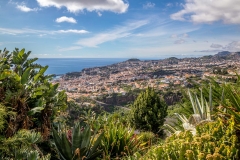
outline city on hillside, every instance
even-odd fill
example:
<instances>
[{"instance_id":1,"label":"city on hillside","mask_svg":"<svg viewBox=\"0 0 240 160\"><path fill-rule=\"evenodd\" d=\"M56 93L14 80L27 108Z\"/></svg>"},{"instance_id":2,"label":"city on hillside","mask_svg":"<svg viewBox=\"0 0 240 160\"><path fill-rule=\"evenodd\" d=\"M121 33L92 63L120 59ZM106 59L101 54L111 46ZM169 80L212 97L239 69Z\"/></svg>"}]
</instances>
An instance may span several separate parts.
<instances>
[{"instance_id":1,"label":"city on hillside","mask_svg":"<svg viewBox=\"0 0 240 160\"><path fill-rule=\"evenodd\" d=\"M107 66L102 67L86 68L79 72L68 73L59 78L54 80L55 83L59 83L59 90L65 90L70 99L75 99L82 96L94 98L100 97L103 95L110 95L113 93L117 93L124 96L129 90L140 89L145 89L148 87L152 87L158 90L165 90L171 87L177 86L186 87L190 86L189 79L194 78L198 84L207 77L218 77L225 80L232 79L235 75L240 73L240 52L219 52L218 54L211 56L205 56L197 58L186 58L180 59L173 57L161 60L154 60L142 61L138 59L130 59L126 61Z\"/></svg>"}]
</instances>

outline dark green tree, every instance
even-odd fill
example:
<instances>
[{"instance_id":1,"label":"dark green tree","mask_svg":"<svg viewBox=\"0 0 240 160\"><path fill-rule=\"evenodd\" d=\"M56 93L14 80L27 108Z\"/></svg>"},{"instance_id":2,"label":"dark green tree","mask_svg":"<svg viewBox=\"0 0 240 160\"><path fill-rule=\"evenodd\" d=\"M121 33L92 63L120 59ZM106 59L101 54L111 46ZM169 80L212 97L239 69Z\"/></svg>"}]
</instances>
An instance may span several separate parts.
<instances>
[{"instance_id":1,"label":"dark green tree","mask_svg":"<svg viewBox=\"0 0 240 160\"><path fill-rule=\"evenodd\" d=\"M164 101L162 101L157 93L151 88L147 88L146 91L141 92L137 98L131 106L131 113L130 122L138 129L148 131L152 131L152 132L160 135L163 132L159 129L164 123L165 119L164 119L167 115L167 106Z\"/></svg>"}]
</instances>

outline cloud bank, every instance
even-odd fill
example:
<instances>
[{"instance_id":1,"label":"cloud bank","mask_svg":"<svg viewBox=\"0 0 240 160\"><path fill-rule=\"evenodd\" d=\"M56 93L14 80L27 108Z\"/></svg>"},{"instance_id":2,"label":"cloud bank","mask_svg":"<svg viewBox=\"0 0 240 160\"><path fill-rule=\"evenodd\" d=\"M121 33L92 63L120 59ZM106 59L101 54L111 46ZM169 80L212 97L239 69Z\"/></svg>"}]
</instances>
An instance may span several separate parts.
<instances>
[{"instance_id":1,"label":"cloud bank","mask_svg":"<svg viewBox=\"0 0 240 160\"><path fill-rule=\"evenodd\" d=\"M82 34L89 33L88 31L84 30L77 30L73 29L65 30L42 30L26 29L28 28L22 29L18 29L4 28L0 28L0 34L8 34L12 35L27 34L36 34L40 36L42 36L48 34L61 34L59 33L65 34L69 33L76 34Z\"/></svg>"},{"instance_id":2,"label":"cloud bank","mask_svg":"<svg viewBox=\"0 0 240 160\"><path fill-rule=\"evenodd\" d=\"M195 23L210 23L218 21L223 21L224 23L233 24L240 24L240 16L239 12L240 4L240 0L184 0L187 2L183 5L183 9L178 12L171 15L171 18L174 20L186 21L191 21Z\"/></svg>"},{"instance_id":3,"label":"cloud bank","mask_svg":"<svg viewBox=\"0 0 240 160\"><path fill-rule=\"evenodd\" d=\"M214 50L210 49L198 51L195 52L215 52L226 51L235 52L239 52L240 50L240 41L233 41L224 46L220 44L214 44L214 43L209 46L212 48L214 48Z\"/></svg>"},{"instance_id":4,"label":"cloud bank","mask_svg":"<svg viewBox=\"0 0 240 160\"><path fill-rule=\"evenodd\" d=\"M124 13L127 11L129 4L125 2L122 0L37 0L37 1L41 7L54 7L59 8L66 7L69 12L76 13L85 9L88 11L109 11L117 13Z\"/></svg>"}]
</instances>

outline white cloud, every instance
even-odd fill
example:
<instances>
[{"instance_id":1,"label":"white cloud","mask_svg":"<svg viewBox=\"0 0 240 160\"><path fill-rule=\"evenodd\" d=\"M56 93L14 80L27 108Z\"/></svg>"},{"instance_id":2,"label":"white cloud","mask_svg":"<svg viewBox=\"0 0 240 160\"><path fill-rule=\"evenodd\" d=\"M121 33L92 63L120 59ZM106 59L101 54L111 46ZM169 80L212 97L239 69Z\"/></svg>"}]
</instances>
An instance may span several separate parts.
<instances>
[{"instance_id":1,"label":"white cloud","mask_svg":"<svg viewBox=\"0 0 240 160\"><path fill-rule=\"evenodd\" d=\"M143 5L144 10L145 9L154 8L155 7L155 3L149 2L147 2L147 3Z\"/></svg>"},{"instance_id":2,"label":"white cloud","mask_svg":"<svg viewBox=\"0 0 240 160\"><path fill-rule=\"evenodd\" d=\"M39 35L54 34L65 33L69 33L82 34L89 33L88 31L84 30L76 30L72 29L66 30L55 30L57 31L51 30L53 31L49 30L42 30L26 29L27 28L23 29L18 29L4 28L0 28L0 34L8 34L12 35L25 34L35 34Z\"/></svg>"},{"instance_id":3,"label":"white cloud","mask_svg":"<svg viewBox=\"0 0 240 160\"><path fill-rule=\"evenodd\" d=\"M73 47L61 48L57 49L62 52L65 51L67 51L78 50L82 48L81 46L71 46Z\"/></svg>"},{"instance_id":4,"label":"white cloud","mask_svg":"<svg viewBox=\"0 0 240 160\"><path fill-rule=\"evenodd\" d=\"M85 38L78 41L76 44L83 46L90 47L96 47L100 44L110 41L114 41L114 40L130 36L132 35L132 31L145 25L148 24L148 21L144 20L140 21L138 21L130 22L124 26L117 27L110 31L105 32L97 34L94 36L89 38Z\"/></svg>"},{"instance_id":5,"label":"white cloud","mask_svg":"<svg viewBox=\"0 0 240 160\"><path fill-rule=\"evenodd\" d=\"M79 34L90 33L88 31L84 30L75 30L69 29L71 30L61 30L55 31L53 32L60 33L75 33Z\"/></svg>"},{"instance_id":6,"label":"white cloud","mask_svg":"<svg viewBox=\"0 0 240 160\"><path fill-rule=\"evenodd\" d=\"M65 22L72 23L77 23L77 22L74 18L70 17L63 16L61 17L56 19L56 22L59 23Z\"/></svg>"},{"instance_id":7,"label":"white cloud","mask_svg":"<svg viewBox=\"0 0 240 160\"><path fill-rule=\"evenodd\" d=\"M240 1L238 0L186 0L186 3L183 5L184 9L183 9L178 12L171 15L172 20L178 20L183 21L187 20L191 21L195 23L211 23L217 21L223 21L224 23L239 24L240 24L240 13L239 15Z\"/></svg>"},{"instance_id":8,"label":"white cloud","mask_svg":"<svg viewBox=\"0 0 240 160\"><path fill-rule=\"evenodd\" d=\"M52 6L58 8L66 7L69 12L76 13L85 9L88 11L111 11L117 13L125 13L127 10L129 6L129 4L124 2L123 0L37 0L40 6L45 7L50 7Z\"/></svg>"},{"instance_id":9,"label":"white cloud","mask_svg":"<svg viewBox=\"0 0 240 160\"><path fill-rule=\"evenodd\" d=\"M17 5L16 8L24 12L28 12L41 10L38 8L30 8L23 4L24 5Z\"/></svg>"}]
</instances>

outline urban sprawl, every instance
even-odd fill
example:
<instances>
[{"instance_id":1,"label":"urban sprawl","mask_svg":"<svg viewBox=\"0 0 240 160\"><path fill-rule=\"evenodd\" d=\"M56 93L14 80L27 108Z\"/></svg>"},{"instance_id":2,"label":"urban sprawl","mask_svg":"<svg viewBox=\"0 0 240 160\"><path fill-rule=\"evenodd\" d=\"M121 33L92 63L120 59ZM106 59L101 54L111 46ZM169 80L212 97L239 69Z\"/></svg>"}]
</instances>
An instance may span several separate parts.
<instances>
[{"instance_id":1,"label":"urban sprawl","mask_svg":"<svg viewBox=\"0 0 240 160\"><path fill-rule=\"evenodd\" d=\"M109 94L116 93L124 95L128 92L129 89L143 89L149 86L161 90L167 89L171 86L178 86L187 87L189 78L197 77L199 82L207 77L214 77L219 76L224 79L231 78L237 74L239 74L240 64L240 52L233 53L227 52L220 52L213 56L205 56L198 58L188 58L178 59L174 57L162 60L155 60L141 61L137 59L130 59L126 61L107 66L101 67L88 68L84 69L80 72L68 73L53 81L59 84L59 90L65 90L69 98L76 98L80 96L87 96L92 98L100 96L104 94Z\"/></svg>"}]
</instances>

